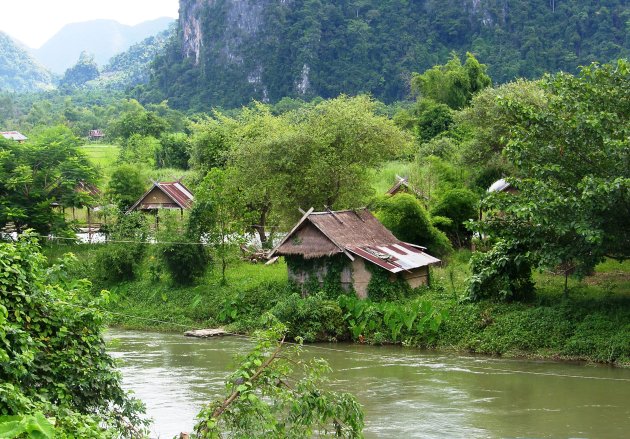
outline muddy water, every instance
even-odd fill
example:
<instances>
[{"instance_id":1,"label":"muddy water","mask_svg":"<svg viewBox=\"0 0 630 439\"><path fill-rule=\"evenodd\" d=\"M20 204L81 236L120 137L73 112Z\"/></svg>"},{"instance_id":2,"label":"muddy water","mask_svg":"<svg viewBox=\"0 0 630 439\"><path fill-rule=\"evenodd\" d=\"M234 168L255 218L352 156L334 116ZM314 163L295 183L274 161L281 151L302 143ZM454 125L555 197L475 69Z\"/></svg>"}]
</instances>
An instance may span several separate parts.
<instances>
[{"instance_id":1,"label":"muddy water","mask_svg":"<svg viewBox=\"0 0 630 439\"><path fill-rule=\"evenodd\" d=\"M565 438L613 439L630 438L630 369L622 369L553 362L512 360L434 353L396 347L379 347L342 344L308 346L306 354L325 358L333 368L332 385L338 390L353 393L364 406L366 422L365 436L369 438ZM148 414L153 418L152 437L170 438L182 431L191 431L199 407L222 393L226 376L233 368L233 355L247 351L250 343L238 338L199 340L172 334L111 330L107 335L110 353L123 361L122 369L125 387L134 391L147 405Z\"/></svg>"}]
</instances>

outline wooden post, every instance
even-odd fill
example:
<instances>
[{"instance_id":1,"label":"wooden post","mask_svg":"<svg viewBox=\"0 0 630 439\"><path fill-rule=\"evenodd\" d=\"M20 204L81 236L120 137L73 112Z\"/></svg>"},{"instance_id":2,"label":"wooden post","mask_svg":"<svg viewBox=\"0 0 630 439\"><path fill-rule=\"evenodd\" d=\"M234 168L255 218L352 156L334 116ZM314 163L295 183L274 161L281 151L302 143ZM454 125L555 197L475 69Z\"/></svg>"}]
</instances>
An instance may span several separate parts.
<instances>
[{"instance_id":1,"label":"wooden post","mask_svg":"<svg viewBox=\"0 0 630 439\"><path fill-rule=\"evenodd\" d=\"M87 206L87 215L88 235L88 243L92 244L92 239L91 220L91 213L90 206Z\"/></svg>"}]
</instances>

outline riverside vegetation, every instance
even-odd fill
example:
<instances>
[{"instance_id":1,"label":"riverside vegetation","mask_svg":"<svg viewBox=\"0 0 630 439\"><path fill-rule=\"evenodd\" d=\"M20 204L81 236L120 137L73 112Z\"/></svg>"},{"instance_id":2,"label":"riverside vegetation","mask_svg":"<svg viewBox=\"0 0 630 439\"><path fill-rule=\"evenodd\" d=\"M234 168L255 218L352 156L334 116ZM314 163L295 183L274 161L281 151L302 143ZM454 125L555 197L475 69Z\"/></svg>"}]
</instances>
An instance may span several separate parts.
<instances>
[{"instance_id":1,"label":"riverside vegetation","mask_svg":"<svg viewBox=\"0 0 630 439\"><path fill-rule=\"evenodd\" d=\"M413 77L409 85L418 93L416 101L386 106L365 95L307 102L288 99L271 106L257 102L238 110L189 115L170 109L166 103L145 106L127 99L86 107L62 100L35 103L28 113L12 112L8 117L34 129L29 143L0 141L0 225L55 238L42 240L49 267L30 243L2 244L13 265L1 265L10 281L0 291L8 299L2 322L0 356L9 357L8 382L20 385L22 374L34 370L31 380L65 384L64 368L81 371L77 358L62 358L58 371L31 369L69 339L66 330L100 364L89 373L109 375L111 385L84 407L77 403L84 393L67 395L66 388L46 390L43 399L23 388L19 402L5 397L0 424L18 433L79 428L92 429L106 420L141 426L138 406L121 392L110 358L102 355L100 329L106 315L111 325L181 331L183 327L224 325L231 331L252 334L279 320L286 328L286 336L292 340L400 343L406 346L501 355L577 359L621 365L630 364L629 206L628 139L630 65L627 61L584 67L578 75L560 74L493 87L484 65L468 54L464 63L457 57ZM298 207L343 209L366 205L402 240L425 246L445 262L431 271L432 286L413 290L374 274L366 302L339 291L331 277L316 293L305 297L287 281L284 261L270 267L240 261L239 249L248 233L268 249L279 231L288 229L299 216ZM149 171L151 176L180 174L197 195L193 208L183 216L161 215L159 229L151 228L147 216L123 213L144 192ZM75 135L101 115L118 147L115 164L103 156L100 173L83 153ZM56 206L79 208L96 204L109 206L99 218L110 241L105 244L74 244L75 223ZM362 423L351 400L342 397L310 420L333 423L330 432L353 436ZM268 390L263 388L228 386L227 402L239 399L241 410L256 409ZM53 323L43 304L51 291L66 302L86 308L86 316L61 307L61 322ZM214 419L215 407L206 412L198 433L212 438L220 424L236 431L245 425ZM396 174L407 176L411 192L386 198L380 195L395 181ZM488 186L503 176L518 192L487 195ZM76 189L79 182L100 185L104 192L101 199ZM267 411L269 430L281 431L286 425ZM255 363L240 366L239 373L258 374ZM32 314L22 316L22 308L39 297ZM43 317L54 329L30 323ZM316 383L323 368L314 367L310 375ZM294 419L303 421L306 412L299 407ZM63 257L68 251L77 254L76 262ZM94 299L102 289L109 301ZM263 350L272 357L275 349L267 344ZM300 393L276 394L289 399ZM60 412L58 425L49 420Z\"/></svg>"}]
</instances>

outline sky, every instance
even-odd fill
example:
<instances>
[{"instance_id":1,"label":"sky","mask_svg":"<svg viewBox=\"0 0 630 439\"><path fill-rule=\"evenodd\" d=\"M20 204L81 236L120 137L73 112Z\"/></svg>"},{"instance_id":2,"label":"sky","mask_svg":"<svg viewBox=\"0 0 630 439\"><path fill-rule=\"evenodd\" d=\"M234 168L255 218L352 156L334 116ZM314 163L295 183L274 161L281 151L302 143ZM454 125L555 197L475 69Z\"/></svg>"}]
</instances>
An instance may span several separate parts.
<instances>
[{"instance_id":1,"label":"sky","mask_svg":"<svg viewBox=\"0 0 630 439\"><path fill-rule=\"evenodd\" d=\"M38 48L62 28L65 24L87 21L97 19L113 19L123 24L134 25L149 20L162 17L168 17L177 18L178 12L179 0L2 0L0 4L0 30L32 48Z\"/></svg>"}]
</instances>

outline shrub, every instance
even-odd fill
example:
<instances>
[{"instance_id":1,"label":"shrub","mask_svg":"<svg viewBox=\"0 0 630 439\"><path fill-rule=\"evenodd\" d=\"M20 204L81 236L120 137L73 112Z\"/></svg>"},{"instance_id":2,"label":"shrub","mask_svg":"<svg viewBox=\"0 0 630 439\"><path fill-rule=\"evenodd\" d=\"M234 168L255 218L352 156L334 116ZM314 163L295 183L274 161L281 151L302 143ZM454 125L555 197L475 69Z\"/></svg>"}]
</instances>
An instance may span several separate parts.
<instances>
[{"instance_id":1,"label":"shrub","mask_svg":"<svg viewBox=\"0 0 630 439\"><path fill-rule=\"evenodd\" d=\"M113 171L107 189L107 195L121 210L125 211L134 204L145 191L146 187L146 183L141 170L138 166L127 164L122 164Z\"/></svg>"},{"instance_id":2,"label":"shrub","mask_svg":"<svg viewBox=\"0 0 630 439\"><path fill-rule=\"evenodd\" d=\"M534 292L534 283L532 277L532 267L527 255L526 249L518 243L502 241L498 241L491 250L485 253L475 252L469 261L472 274L467 285L467 297L471 300L475 301L486 298L505 300L524 300L532 297Z\"/></svg>"},{"instance_id":3,"label":"shrub","mask_svg":"<svg viewBox=\"0 0 630 439\"><path fill-rule=\"evenodd\" d=\"M397 238L403 241L427 247L429 252L438 256L446 255L452 251L452 247L446 235L431 224L429 217L425 209L414 196L407 194L398 194L392 197L382 198L375 203L376 216Z\"/></svg>"},{"instance_id":4,"label":"shrub","mask_svg":"<svg viewBox=\"0 0 630 439\"><path fill-rule=\"evenodd\" d=\"M70 280L60 266L46 267L46 262L34 240L28 236L23 236L18 243L0 243L0 355L0 437L139 437L138 424L143 422L137 417L142 408L140 402L129 398L121 388L121 377L115 368L115 361L106 352L102 332L104 321L103 307L106 297L102 296L95 298L88 281L82 280Z\"/></svg>"},{"instance_id":5,"label":"shrub","mask_svg":"<svg viewBox=\"0 0 630 439\"><path fill-rule=\"evenodd\" d=\"M306 341L310 342L328 340L336 340L343 337L345 330L344 317L339 304L335 301L326 299L322 294L314 294L302 299L298 293L294 293L287 298L279 302L272 308L271 313L287 326L288 334L291 338L302 337Z\"/></svg>"},{"instance_id":6,"label":"shrub","mask_svg":"<svg viewBox=\"0 0 630 439\"><path fill-rule=\"evenodd\" d=\"M473 192L467 189L453 189L445 192L431 210L431 215L435 217L444 217L450 219L451 223L447 225L442 221L438 227L445 232L453 244L459 247L469 246L472 233L466 229L465 223L470 220L474 220L478 218L478 212L477 208L478 198Z\"/></svg>"},{"instance_id":7,"label":"shrub","mask_svg":"<svg viewBox=\"0 0 630 439\"><path fill-rule=\"evenodd\" d=\"M179 285L188 285L193 284L196 279L202 277L205 273L211 259L207 250L204 245L184 244L175 242L175 243L160 245L159 252L162 260L173 282ZM183 236L184 239L190 239L190 237Z\"/></svg>"},{"instance_id":8,"label":"shrub","mask_svg":"<svg viewBox=\"0 0 630 439\"><path fill-rule=\"evenodd\" d=\"M138 243L109 243L104 245L96 251L94 268L96 279L111 283L132 280L136 277L137 270L141 263L145 253L146 248L146 244Z\"/></svg>"}]
</instances>

